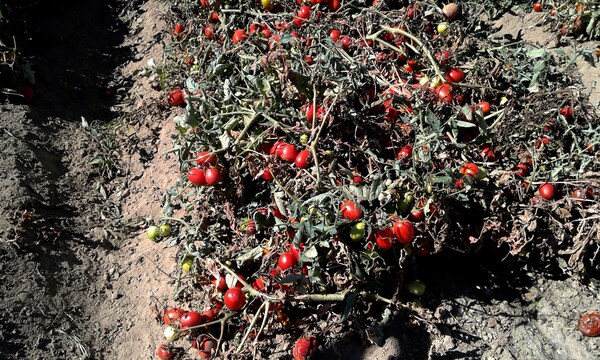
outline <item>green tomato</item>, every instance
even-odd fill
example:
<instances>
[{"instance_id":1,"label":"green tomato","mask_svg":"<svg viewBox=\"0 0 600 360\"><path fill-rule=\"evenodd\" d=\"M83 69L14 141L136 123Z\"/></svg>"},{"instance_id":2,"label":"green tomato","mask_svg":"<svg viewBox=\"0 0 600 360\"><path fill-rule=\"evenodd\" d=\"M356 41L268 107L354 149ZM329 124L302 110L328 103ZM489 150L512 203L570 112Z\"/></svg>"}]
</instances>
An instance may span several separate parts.
<instances>
[{"instance_id":1,"label":"green tomato","mask_svg":"<svg viewBox=\"0 0 600 360\"><path fill-rule=\"evenodd\" d=\"M159 236L163 237L168 236L171 234L171 226L167 224L164 224L159 227Z\"/></svg>"},{"instance_id":2,"label":"green tomato","mask_svg":"<svg viewBox=\"0 0 600 360\"><path fill-rule=\"evenodd\" d=\"M350 231L350 237L352 240L357 242L363 239L365 235L365 223L363 222L359 222L354 225L353 226Z\"/></svg>"},{"instance_id":3,"label":"green tomato","mask_svg":"<svg viewBox=\"0 0 600 360\"><path fill-rule=\"evenodd\" d=\"M478 171L475 177L475 180L480 180L485 178L489 175L488 174L487 170L483 167L480 166Z\"/></svg>"},{"instance_id":4,"label":"green tomato","mask_svg":"<svg viewBox=\"0 0 600 360\"><path fill-rule=\"evenodd\" d=\"M440 35L445 35L449 32L450 28L448 23L446 22L442 22L438 24L437 29L437 30Z\"/></svg>"},{"instance_id":5,"label":"green tomato","mask_svg":"<svg viewBox=\"0 0 600 360\"><path fill-rule=\"evenodd\" d=\"M408 291L412 294L419 297L423 295L425 292L426 285L420 280L416 279L409 282L405 285Z\"/></svg>"},{"instance_id":6,"label":"green tomato","mask_svg":"<svg viewBox=\"0 0 600 360\"><path fill-rule=\"evenodd\" d=\"M183 271L185 272L189 272L190 271L192 267L194 262L194 258L190 256L188 256L184 258L184 259L181 266Z\"/></svg>"},{"instance_id":7,"label":"green tomato","mask_svg":"<svg viewBox=\"0 0 600 360\"><path fill-rule=\"evenodd\" d=\"M178 337L178 333L177 329L171 326L167 326L164 330L164 332L163 333L165 338L169 341L173 341L177 339Z\"/></svg>"},{"instance_id":8,"label":"green tomato","mask_svg":"<svg viewBox=\"0 0 600 360\"><path fill-rule=\"evenodd\" d=\"M149 239L155 242L160 235L160 229L156 226L151 226L146 230L146 234Z\"/></svg>"},{"instance_id":9,"label":"green tomato","mask_svg":"<svg viewBox=\"0 0 600 360\"><path fill-rule=\"evenodd\" d=\"M306 134L302 134L299 139L300 143L305 144L308 142L309 138L310 137Z\"/></svg>"}]
</instances>

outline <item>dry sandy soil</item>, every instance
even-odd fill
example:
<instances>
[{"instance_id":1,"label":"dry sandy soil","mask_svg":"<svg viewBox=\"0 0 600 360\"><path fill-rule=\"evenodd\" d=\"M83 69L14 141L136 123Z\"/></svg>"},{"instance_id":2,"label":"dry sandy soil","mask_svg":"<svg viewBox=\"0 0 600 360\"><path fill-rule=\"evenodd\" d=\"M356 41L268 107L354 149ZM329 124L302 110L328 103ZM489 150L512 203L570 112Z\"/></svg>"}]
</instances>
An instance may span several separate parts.
<instances>
[{"instance_id":1,"label":"dry sandy soil","mask_svg":"<svg viewBox=\"0 0 600 360\"><path fill-rule=\"evenodd\" d=\"M162 339L162 326L158 318L161 308L172 304L176 250L147 240L143 232L149 219L160 219L163 195L179 176L176 159L168 154L174 129L171 119L175 115L163 107L161 97L139 73L150 59L161 60L165 25L161 17L169 10L160 0L107 1L69 1L58 7L54 1L33 4L27 10L32 40L24 45L32 59L38 83L35 102L29 105L6 102L0 105L0 310L0 359L149 359ZM510 260L493 262L449 259L420 264L419 275L429 287L416 314L397 313L381 346L364 342L365 333L322 334L331 338L320 350L320 358L361 359L597 359L600 355L598 338L584 338L577 330L577 319L581 313L600 309L600 281L582 282L563 276L548 277L533 271L513 272ZM509 36L552 49L557 45L551 34L534 25L537 15L518 16L508 13L497 22L500 36ZM592 103L598 106L600 90L592 85L600 80L600 71L580 59L576 60ZM107 181L91 163L99 155L114 162L115 177ZM83 127L81 117L85 118L89 127Z\"/></svg>"}]
</instances>

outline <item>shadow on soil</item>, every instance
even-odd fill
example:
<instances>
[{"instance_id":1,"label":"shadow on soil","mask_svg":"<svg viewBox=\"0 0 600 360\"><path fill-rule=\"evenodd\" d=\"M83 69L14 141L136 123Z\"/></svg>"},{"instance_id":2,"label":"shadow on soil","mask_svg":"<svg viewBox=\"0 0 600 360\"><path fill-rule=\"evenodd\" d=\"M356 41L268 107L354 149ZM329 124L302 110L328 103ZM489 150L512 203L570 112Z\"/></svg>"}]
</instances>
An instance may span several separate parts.
<instances>
[{"instance_id":1,"label":"shadow on soil","mask_svg":"<svg viewBox=\"0 0 600 360\"><path fill-rule=\"evenodd\" d=\"M441 257L436 256L418 259L415 273L406 274L407 279L416 278L421 279L426 285L426 293L420 300L423 307L434 314L434 322L423 321L405 311L399 311L385 329L385 344L381 347L374 345L366 349L360 346L362 339L355 334L334 342L324 350L321 359L396 359L400 360L417 359L449 359L480 358L487 349L480 333L470 333L458 325L447 324L442 321L435 321L435 312L442 303L450 303L453 309L470 308L479 305L483 309L490 304L503 302L520 305L525 308L527 304L522 295L531 287L540 274L533 275L526 270L526 264L509 257L503 256L502 251L495 250L488 255ZM455 341L466 345L471 350L449 350L438 356L431 347L438 336L449 337ZM545 277L558 279L564 277L556 272L544 273ZM500 315L510 317L510 314L486 314L491 317ZM417 299L406 297L400 300L404 302ZM536 314L528 314L534 318ZM449 313L444 316L453 316Z\"/></svg>"}]
</instances>

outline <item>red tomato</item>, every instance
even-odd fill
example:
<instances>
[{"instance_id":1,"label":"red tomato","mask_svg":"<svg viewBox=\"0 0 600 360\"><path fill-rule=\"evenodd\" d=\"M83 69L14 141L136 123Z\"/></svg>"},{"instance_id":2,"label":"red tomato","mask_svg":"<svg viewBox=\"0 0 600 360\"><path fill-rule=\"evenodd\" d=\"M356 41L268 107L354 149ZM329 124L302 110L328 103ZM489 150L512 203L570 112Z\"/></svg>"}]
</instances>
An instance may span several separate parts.
<instances>
[{"instance_id":1,"label":"red tomato","mask_svg":"<svg viewBox=\"0 0 600 360\"><path fill-rule=\"evenodd\" d=\"M393 243L394 235L392 230L388 228L386 229L380 229L376 231L375 238L377 245L383 249L388 249L392 247Z\"/></svg>"},{"instance_id":2,"label":"red tomato","mask_svg":"<svg viewBox=\"0 0 600 360\"><path fill-rule=\"evenodd\" d=\"M180 319L185 312L183 309L179 308L169 308L164 312L163 319L164 323L167 325L175 324L174 325L178 324Z\"/></svg>"},{"instance_id":3,"label":"red tomato","mask_svg":"<svg viewBox=\"0 0 600 360\"><path fill-rule=\"evenodd\" d=\"M390 106L389 106L385 108L385 116L387 121L389 122L393 122L397 120L398 116L398 112L394 107Z\"/></svg>"},{"instance_id":4,"label":"red tomato","mask_svg":"<svg viewBox=\"0 0 600 360\"><path fill-rule=\"evenodd\" d=\"M261 175L264 180L267 181L273 181L273 176L269 168L268 167L264 169L262 175Z\"/></svg>"},{"instance_id":5,"label":"red tomato","mask_svg":"<svg viewBox=\"0 0 600 360\"><path fill-rule=\"evenodd\" d=\"M259 29L259 25L257 24L251 24L249 28L248 33L253 33Z\"/></svg>"},{"instance_id":6,"label":"red tomato","mask_svg":"<svg viewBox=\"0 0 600 360\"><path fill-rule=\"evenodd\" d=\"M351 39L349 37L345 36L344 35L341 39L340 37L340 41L342 45L343 49L348 50L350 47L351 43Z\"/></svg>"},{"instance_id":7,"label":"red tomato","mask_svg":"<svg viewBox=\"0 0 600 360\"><path fill-rule=\"evenodd\" d=\"M416 208L418 209L413 209L409 215L408 214L408 219L413 222L421 222L425 220L425 213L423 208Z\"/></svg>"},{"instance_id":8,"label":"red tomato","mask_svg":"<svg viewBox=\"0 0 600 360\"><path fill-rule=\"evenodd\" d=\"M280 255L278 261L278 265L281 270L285 270L294 267L296 264L297 260L293 253L291 252L285 252Z\"/></svg>"},{"instance_id":9,"label":"red tomato","mask_svg":"<svg viewBox=\"0 0 600 360\"><path fill-rule=\"evenodd\" d=\"M282 219L282 220L286 218L286 215L282 214L278 207L275 204L271 209L270 208L271 212L275 218Z\"/></svg>"},{"instance_id":10,"label":"red tomato","mask_svg":"<svg viewBox=\"0 0 600 360\"><path fill-rule=\"evenodd\" d=\"M585 336L591 337L595 337L600 336L600 313L592 312L593 313L588 313L580 316L578 323L578 330Z\"/></svg>"},{"instance_id":11,"label":"red tomato","mask_svg":"<svg viewBox=\"0 0 600 360\"><path fill-rule=\"evenodd\" d=\"M246 302L246 298L244 293L241 288L234 287L227 290L224 296L224 301L225 305L229 310L233 311L237 311L243 308Z\"/></svg>"},{"instance_id":12,"label":"red tomato","mask_svg":"<svg viewBox=\"0 0 600 360\"><path fill-rule=\"evenodd\" d=\"M361 176L354 176L353 178L353 182L357 184L361 184L365 181L364 180Z\"/></svg>"},{"instance_id":13,"label":"red tomato","mask_svg":"<svg viewBox=\"0 0 600 360\"><path fill-rule=\"evenodd\" d=\"M205 178L208 185L215 185L219 183L222 179L221 169L214 167L209 167L205 172Z\"/></svg>"},{"instance_id":14,"label":"red tomato","mask_svg":"<svg viewBox=\"0 0 600 360\"><path fill-rule=\"evenodd\" d=\"M216 163L216 155L210 152L206 151L203 151L198 153L196 157L196 161L199 166L214 166Z\"/></svg>"},{"instance_id":15,"label":"red tomato","mask_svg":"<svg viewBox=\"0 0 600 360\"><path fill-rule=\"evenodd\" d=\"M412 245L413 246L413 250L417 256L425 256L430 254L431 252L431 245L429 241L423 239L419 239L414 241Z\"/></svg>"},{"instance_id":16,"label":"red tomato","mask_svg":"<svg viewBox=\"0 0 600 360\"><path fill-rule=\"evenodd\" d=\"M295 146L291 144L287 144L281 149L281 153L280 158L283 160L291 163L295 161L298 154L297 150Z\"/></svg>"},{"instance_id":17,"label":"red tomato","mask_svg":"<svg viewBox=\"0 0 600 360\"><path fill-rule=\"evenodd\" d=\"M435 91L437 96L443 101L447 103L451 103L453 99L452 89L450 84L445 83L437 87Z\"/></svg>"},{"instance_id":18,"label":"red tomato","mask_svg":"<svg viewBox=\"0 0 600 360\"><path fill-rule=\"evenodd\" d=\"M273 145L269 151L270 155L273 155L279 157L281 156L281 152L284 146L288 144L286 142L279 142L279 141L274 144Z\"/></svg>"},{"instance_id":19,"label":"red tomato","mask_svg":"<svg viewBox=\"0 0 600 360\"><path fill-rule=\"evenodd\" d=\"M470 163L465 163L460 169L460 173L463 175L467 175L473 177L474 179L478 175L480 170L478 166L476 164L469 162Z\"/></svg>"},{"instance_id":20,"label":"red tomato","mask_svg":"<svg viewBox=\"0 0 600 360\"><path fill-rule=\"evenodd\" d=\"M553 184L549 183L545 183L541 185L540 184L539 190L540 196L545 199L549 200L554 198L555 193L555 189Z\"/></svg>"},{"instance_id":21,"label":"red tomato","mask_svg":"<svg viewBox=\"0 0 600 360\"><path fill-rule=\"evenodd\" d=\"M397 159L400 160L407 161L411 159L413 150L412 146L408 145L407 145L400 149L400 150L397 155Z\"/></svg>"},{"instance_id":22,"label":"red tomato","mask_svg":"<svg viewBox=\"0 0 600 360\"><path fill-rule=\"evenodd\" d=\"M496 158L493 150L490 145L486 144L485 144L481 146L481 154L483 158L487 160L492 162L496 160Z\"/></svg>"},{"instance_id":23,"label":"red tomato","mask_svg":"<svg viewBox=\"0 0 600 360\"><path fill-rule=\"evenodd\" d=\"M200 3L203 8L208 8L209 4L208 5L208 0L200 0Z\"/></svg>"},{"instance_id":24,"label":"red tomato","mask_svg":"<svg viewBox=\"0 0 600 360\"><path fill-rule=\"evenodd\" d=\"M227 288L227 284L225 278L226 277L220 276L218 284L216 278L212 278L211 283L215 286L218 291L222 292L226 290Z\"/></svg>"},{"instance_id":25,"label":"red tomato","mask_svg":"<svg viewBox=\"0 0 600 360\"><path fill-rule=\"evenodd\" d=\"M214 37L214 32L215 30L213 25L209 25L204 28L204 35L209 39L213 39Z\"/></svg>"},{"instance_id":26,"label":"red tomato","mask_svg":"<svg viewBox=\"0 0 600 360\"><path fill-rule=\"evenodd\" d=\"M245 32L243 29L239 29L235 31L232 37L232 40L234 44L236 44L244 40L245 40Z\"/></svg>"},{"instance_id":27,"label":"red tomato","mask_svg":"<svg viewBox=\"0 0 600 360\"><path fill-rule=\"evenodd\" d=\"M521 163L519 164L517 164L512 170L515 174L516 175L521 177L525 177L529 174L530 170L527 164Z\"/></svg>"},{"instance_id":28,"label":"red tomato","mask_svg":"<svg viewBox=\"0 0 600 360\"><path fill-rule=\"evenodd\" d=\"M573 118L573 108L570 106L565 106L560 109L560 115L561 115L566 118L565 119L569 120Z\"/></svg>"},{"instance_id":29,"label":"red tomato","mask_svg":"<svg viewBox=\"0 0 600 360\"><path fill-rule=\"evenodd\" d=\"M533 6L533 10L536 12L541 12L543 10L543 6L541 2L535 2Z\"/></svg>"},{"instance_id":30,"label":"red tomato","mask_svg":"<svg viewBox=\"0 0 600 360\"><path fill-rule=\"evenodd\" d=\"M193 184L197 186L202 186L207 185L207 183L204 169L196 168L191 168L188 173L187 177L189 181Z\"/></svg>"},{"instance_id":31,"label":"red tomato","mask_svg":"<svg viewBox=\"0 0 600 360\"><path fill-rule=\"evenodd\" d=\"M404 244L408 244L413 240L414 234L414 229L410 221L396 221L393 226L393 232L396 238L400 243Z\"/></svg>"},{"instance_id":32,"label":"red tomato","mask_svg":"<svg viewBox=\"0 0 600 360\"><path fill-rule=\"evenodd\" d=\"M200 325L206 322L204 317L201 313L194 311L188 311L181 316L180 321L180 328L183 329Z\"/></svg>"},{"instance_id":33,"label":"red tomato","mask_svg":"<svg viewBox=\"0 0 600 360\"><path fill-rule=\"evenodd\" d=\"M313 357L317 349L317 341L315 337L312 336L308 337L303 337L297 340L294 346L293 350L293 354L294 360L305 360Z\"/></svg>"},{"instance_id":34,"label":"red tomato","mask_svg":"<svg viewBox=\"0 0 600 360\"><path fill-rule=\"evenodd\" d=\"M485 101L482 101L477 104L477 105L481 110L484 115L488 114L491 110L491 106L489 102Z\"/></svg>"},{"instance_id":35,"label":"red tomato","mask_svg":"<svg viewBox=\"0 0 600 360\"><path fill-rule=\"evenodd\" d=\"M303 169L307 167L309 163L310 159L310 154L311 156L310 150L306 149L301 151L300 151L296 157L295 161L295 165L299 168Z\"/></svg>"},{"instance_id":36,"label":"red tomato","mask_svg":"<svg viewBox=\"0 0 600 360\"><path fill-rule=\"evenodd\" d=\"M465 75L462 69L458 68L454 68L446 72L446 79L449 83L450 82L458 83L464 80L465 76Z\"/></svg>"},{"instance_id":37,"label":"red tomato","mask_svg":"<svg viewBox=\"0 0 600 360\"><path fill-rule=\"evenodd\" d=\"M304 24L304 20L298 17L294 17L292 21L296 26L300 27Z\"/></svg>"},{"instance_id":38,"label":"red tomato","mask_svg":"<svg viewBox=\"0 0 600 360\"><path fill-rule=\"evenodd\" d=\"M268 29L263 29L261 32L267 39L271 37L272 35L272 34L271 30L267 28Z\"/></svg>"},{"instance_id":39,"label":"red tomato","mask_svg":"<svg viewBox=\"0 0 600 360\"><path fill-rule=\"evenodd\" d=\"M339 39L341 34L339 30L336 29L332 29L330 33L330 37L332 41L337 42Z\"/></svg>"},{"instance_id":40,"label":"red tomato","mask_svg":"<svg viewBox=\"0 0 600 360\"><path fill-rule=\"evenodd\" d=\"M259 277L253 282L252 286L255 290L263 292L266 292L267 288L265 284L265 279L264 281L263 277Z\"/></svg>"},{"instance_id":41,"label":"red tomato","mask_svg":"<svg viewBox=\"0 0 600 360\"><path fill-rule=\"evenodd\" d=\"M579 189L575 189L572 193L572 197L578 201L581 202L585 202L585 200L592 200L594 197L592 188L577 188Z\"/></svg>"},{"instance_id":42,"label":"red tomato","mask_svg":"<svg viewBox=\"0 0 600 360\"><path fill-rule=\"evenodd\" d=\"M358 219L362 216L362 211L359 206L352 201L350 200L346 200L344 201L343 201L340 207L341 212L343 217L351 221L354 221Z\"/></svg>"},{"instance_id":43,"label":"red tomato","mask_svg":"<svg viewBox=\"0 0 600 360\"><path fill-rule=\"evenodd\" d=\"M535 148L540 148L543 146L541 145L546 145L550 144L551 140L544 136L543 135L540 139L536 140L535 146L537 147Z\"/></svg>"},{"instance_id":44,"label":"red tomato","mask_svg":"<svg viewBox=\"0 0 600 360\"><path fill-rule=\"evenodd\" d=\"M290 246L290 251L297 261L299 258L300 254L302 251L304 247L304 243L300 243L297 247L294 243L291 243Z\"/></svg>"},{"instance_id":45,"label":"red tomato","mask_svg":"<svg viewBox=\"0 0 600 360\"><path fill-rule=\"evenodd\" d=\"M310 6L304 5L300 7L300 8L298 11L298 17L301 19L309 19L311 14L311 10Z\"/></svg>"},{"instance_id":46,"label":"red tomato","mask_svg":"<svg viewBox=\"0 0 600 360\"><path fill-rule=\"evenodd\" d=\"M328 8L333 11L337 11L340 7L340 0L328 0Z\"/></svg>"},{"instance_id":47,"label":"red tomato","mask_svg":"<svg viewBox=\"0 0 600 360\"><path fill-rule=\"evenodd\" d=\"M435 55L435 57L440 63L440 65L447 65L448 61L450 57L450 52L446 50L440 50L442 51L438 51Z\"/></svg>"},{"instance_id":48,"label":"red tomato","mask_svg":"<svg viewBox=\"0 0 600 360\"><path fill-rule=\"evenodd\" d=\"M305 58L305 61L309 64L310 64L314 63L314 59L310 56L308 54Z\"/></svg>"},{"instance_id":49,"label":"red tomato","mask_svg":"<svg viewBox=\"0 0 600 360\"><path fill-rule=\"evenodd\" d=\"M201 314L204 318L205 319L205 323L214 321L216 315L218 311L215 311L215 309L210 309L202 312Z\"/></svg>"},{"instance_id":50,"label":"red tomato","mask_svg":"<svg viewBox=\"0 0 600 360\"><path fill-rule=\"evenodd\" d=\"M174 32L176 36L177 35L183 32L185 28L184 27L182 24L178 23L177 23L174 28Z\"/></svg>"},{"instance_id":51,"label":"red tomato","mask_svg":"<svg viewBox=\"0 0 600 360\"><path fill-rule=\"evenodd\" d=\"M157 352L157 357L161 360L169 360L173 359L175 354L172 347L167 343L163 343L158 347Z\"/></svg>"},{"instance_id":52,"label":"red tomato","mask_svg":"<svg viewBox=\"0 0 600 360\"><path fill-rule=\"evenodd\" d=\"M167 98L167 103L171 106L179 106L185 103L185 96L184 92L180 89L178 88L174 88L176 89L171 90L168 95Z\"/></svg>"}]
</instances>

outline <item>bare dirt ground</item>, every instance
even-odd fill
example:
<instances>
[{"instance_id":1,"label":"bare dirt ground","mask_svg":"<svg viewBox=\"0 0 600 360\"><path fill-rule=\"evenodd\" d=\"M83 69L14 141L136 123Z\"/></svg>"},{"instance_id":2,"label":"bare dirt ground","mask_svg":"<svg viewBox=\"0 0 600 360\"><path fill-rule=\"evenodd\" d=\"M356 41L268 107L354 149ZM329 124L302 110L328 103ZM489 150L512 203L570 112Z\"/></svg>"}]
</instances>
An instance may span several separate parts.
<instances>
[{"instance_id":1,"label":"bare dirt ground","mask_svg":"<svg viewBox=\"0 0 600 360\"><path fill-rule=\"evenodd\" d=\"M147 219L160 219L163 195L179 176L176 159L169 156L173 128L172 115L162 105L162 95L151 87L147 79L138 75L150 59L161 60L166 26L160 17L168 11L160 0L146 0L98 2L85 0L57 6L57 2L36 3L27 9L32 41L25 45L32 58L38 82L36 101L31 105L4 103L0 106L0 286L0 359L149 359L162 339L162 325L156 317L172 296L175 282L176 248L166 249L144 237ZM600 308L600 283L529 271L508 259L431 259L418 267L419 276L428 284L427 293L413 316L400 311L393 318L381 346L374 345L364 333L322 334L330 340L320 350L320 359L596 359L600 353L598 338L583 338L576 327L579 314ZM522 32L522 40L553 49L557 45L542 27L530 27L536 15L506 14L498 23L500 36ZM599 104L600 91L592 85L600 79L599 70L577 59L586 89L595 105ZM114 162L115 177L107 182L91 162L100 155ZM81 116L88 120L89 128L82 127Z\"/></svg>"}]
</instances>

